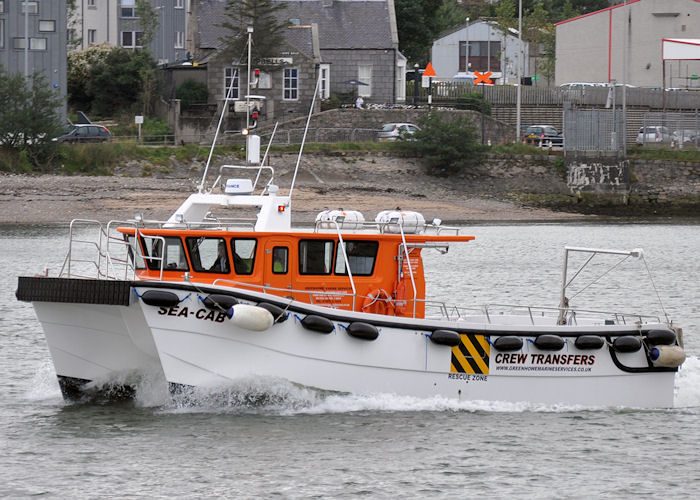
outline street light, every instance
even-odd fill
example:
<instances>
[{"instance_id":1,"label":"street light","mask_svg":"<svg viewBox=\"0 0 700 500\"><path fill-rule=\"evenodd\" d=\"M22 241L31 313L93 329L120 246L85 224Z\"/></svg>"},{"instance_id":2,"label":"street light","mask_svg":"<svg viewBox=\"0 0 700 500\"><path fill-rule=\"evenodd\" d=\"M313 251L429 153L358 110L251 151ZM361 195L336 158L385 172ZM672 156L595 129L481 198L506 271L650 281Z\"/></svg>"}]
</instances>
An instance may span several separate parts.
<instances>
[{"instance_id":1,"label":"street light","mask_svg":"<svg viewBox=\"0 0 700 500\"><path fill-rule=\"evenodd\" d=\"M517 141L520 137L521 131L521 98L522 60L523 56L522 51L522 0L519 0L518 23L518 55L516 91L516 132L515 136Z\"/></svg>"},{"instance_id":2,"label":"street light","mask_svg":"<svg viewBox=\"0 0 700 500\"><path fill-rule=\"evenodd\" d=\"M469 70L469 40L468 29L470 18L468 17L466 18L465 33L465 74L467 74L468 76Z\"/></svg>"},{"instance_id":3,"label":"street light","mask_svg":"<svg viewBox=\"0 0 700 500\"><path fill-rule=\"evenodd\" d=\"M414 66L414 95L413 102L414 106L417 106L418 102L419 84L419 65L416 63Z\"/></svg>"}]
</instances>

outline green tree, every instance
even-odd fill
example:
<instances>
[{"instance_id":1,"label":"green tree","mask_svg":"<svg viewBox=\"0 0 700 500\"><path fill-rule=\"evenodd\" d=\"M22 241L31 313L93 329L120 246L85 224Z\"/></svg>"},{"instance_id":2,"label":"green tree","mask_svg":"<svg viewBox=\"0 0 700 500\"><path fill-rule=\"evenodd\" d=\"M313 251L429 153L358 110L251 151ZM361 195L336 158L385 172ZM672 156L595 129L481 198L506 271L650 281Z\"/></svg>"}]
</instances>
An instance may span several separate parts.
<instances>
[{"instance_id":1,"label":"green tree","mask_svg":"<svg viewBox=\"0 0 700 500\"><path fill-rule=\"evenodd\" d=\"M283 2L275 2L271 0L227 0L225 11L227 20L219 25L230 30L232 34L222 39L226 46L226 51L233 60L247 61L247 44L248 38L247 27L253 27L252 40L252 61L254 65L269 70L276 66L267 62L270 58L279 57L280 46L285 42L283 33L288 24L277 19L282 16L278 13L287 7Z\"/></svg>"},{"instance_id":2,"label":"green tree","mask_svg":"<svg viewBox=\"0 0 700 500\"><path fill-rule=\"evenodd\" d=\"M442 112L431 112L423 117L419 122L421 130L413 134L410 141L402 141L397 144L401 149L421 156L424 163L430 173L439 174L452 174L457 173L472 164L478 163L483 156L484 150L470 116L461 114Z\"/></svg>"},{"instance_id":3,"label":"green tree","mask_svg":"<svg viewBox=\"0 0 700 500\"><path fill-rule=\"evenodd\" d=\"M146 50L134 51L122 48L113 48L104 59L97 60L90 68L86 92L92 101L91 110L99 116L109 116L122 111L140 111L147 115L150 108L151 101L158 88L158 80L156 76L156 64L150 52Z\"/></svg>"},{"instance_id":4,"label":"green tree","mask_svg":"<svg viewBox=\"0 0 700 500\"><path fill-rule=\"evenodd\" d=\"M28 158L35 167L42 168L49 164L56 151L56 144L51 140L64 130L57 112L62 102L56 91L50 87L44 75L37 72L26 78L20 73L8 74L0 64L0 100L3 104L0 108L0 148L11 150Z\"/></svg>"},{"instance_id":5,"label":"green tree","mask_svg":"<svg viewBox=\"0 0 700 500\"><path fill-rule=\"evenodd\" d=\"M189 106L193 104L206 103L208 98L208 89L206 84L190 79L186 79L176 90L175 95L177 99L180 99L183 107Z\"/></svg>"},{"instance_id":6,"label":"green tree","mask_svg":"<svg viewBox=\"0 0 700 500\"><path fill-rule=\"evenodd\" d=\"M144 47L148 47L154 39L155 34L160 26L157 13L149 0L136 0L135 16L139 19L138 24L141 29L141 45Z\"/></svg>"},{"instance_id":7,"label":"green tree","mask_svg":"<svg viewBox=\"0 0 700 500\"><path fill-rule=\"evenodd\" d=\"M395 9L400 51L407 57L410 63L417 63L423 66L428 62L433 41L438 35L441 26L437 15L438 11L442 4L442 0L395 0Z\"/></svg>"},{"instance_id":8,"label":"green tree","mask_svg":"<svg viewBox=\"0 0 700 500\"><path fill-rule=\"evenodd\" d=\"M68 104L73 109L87 112L91 111L93 96L89 93L88 88L92 68L99 63L103 63L111 52L114 49L105 43L100 45L94 45L82 51L72 51L68 53L67 80Z\"/></svg>"}]
</instances>

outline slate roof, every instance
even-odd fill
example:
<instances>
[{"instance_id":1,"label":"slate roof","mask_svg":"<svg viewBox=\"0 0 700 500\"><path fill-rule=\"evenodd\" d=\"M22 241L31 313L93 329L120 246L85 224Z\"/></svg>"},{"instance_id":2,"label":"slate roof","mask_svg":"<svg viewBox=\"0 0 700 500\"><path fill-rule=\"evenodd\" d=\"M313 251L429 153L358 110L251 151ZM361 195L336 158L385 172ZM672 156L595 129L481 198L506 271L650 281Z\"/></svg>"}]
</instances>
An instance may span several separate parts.
<instances>
[{"instance_id":1,"label":"slate roof","mask_svg":"<svg viewBox=\"0 0 700 500\"><path fill-rule=\"evenodd\" d=\"M277 14L284 19L298 19L301 25L317 24L319 29L319 39L320 49L392 49L390 16L387 0L334 0L331 7L324 7L322 0L278 0L287 6ZM225 0L200 0L198 8L198 21L201 48L215 48L220 46L219 39L227 34L227 30L215 25L222 23L225 18L224 12Z\"/></svg>"}]
</instances>

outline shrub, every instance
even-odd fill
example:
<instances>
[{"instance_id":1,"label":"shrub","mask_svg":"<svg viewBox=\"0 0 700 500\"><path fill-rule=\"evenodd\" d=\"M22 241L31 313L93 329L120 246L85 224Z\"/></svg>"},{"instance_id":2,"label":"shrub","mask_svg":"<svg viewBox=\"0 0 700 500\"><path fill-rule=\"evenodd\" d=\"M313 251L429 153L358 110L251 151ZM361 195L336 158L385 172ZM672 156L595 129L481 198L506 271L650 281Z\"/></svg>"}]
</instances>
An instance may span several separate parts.
<instances>
[{"instance_id":1,"label":"shrub","mask_svg":"<svg viewBox=\"0 0 700 500\"><path fill-rule=\"evenodd\" d=\"M477 132L468 116L450 114L443 112L431 112L419 121L421 130L412 135L410 140L402 141L397 145L400 149L411 152L422 157L424 162L430 173L439 174L446 174L457 173L465 167L478 162L482 159L485 149L480 143Z\"/></svg>"},{"instance_id":2,"label":"shrub","mask_svg":"<svg viewBox=\"0 0 700 500\"><path fill-rule=\"evenodd\" d=\"M186 79L176 90L175 97L181 100L182 107L188 107L194 104L206 103L208 98L208 89L206 84L190 79Z\"/></svg>"},{"instance_id":3,"label":"shrub","mask_svg":"<svg viewBox=\"0 0 700 500\"><path fill-rule=\"evenodd\" d=\"M460 95L457 99L456 109L471 110L479 112L482 112L487 115L491 115L491 105L490 101L485 100L481 93L466 93Z\"/></svg>"}]
</instances>

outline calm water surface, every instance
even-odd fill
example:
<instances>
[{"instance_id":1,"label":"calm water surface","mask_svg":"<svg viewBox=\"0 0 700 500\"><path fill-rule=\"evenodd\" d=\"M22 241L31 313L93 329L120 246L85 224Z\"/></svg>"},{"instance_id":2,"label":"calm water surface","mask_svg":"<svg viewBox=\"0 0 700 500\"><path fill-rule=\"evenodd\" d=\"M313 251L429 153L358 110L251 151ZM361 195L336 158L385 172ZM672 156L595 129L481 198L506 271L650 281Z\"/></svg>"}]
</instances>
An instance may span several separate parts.
<instances>
[{"instance_id":1,"label":"calm water surface","mask_svg":"<svg viewBox=\"0 0 700 500\"><path fill-rule=\"evenodd\" d=\"M0 255L3 265L0 307L0 464L2 497L211 497L367 497L371 498L485 496L491 498L632 497L665 495L674 498L696 498L700 483L700 292L700 224L550 225L482 225L467 229L478 240L454 247L443 257L433 250L424 252L426 267L435 271L430 277L429 292L442 300L467 306L489 303L525 303L554 306L558 303L563 245L645 249L645 261L628 259L599 282L595 280L620 259L596 264L568 294L573 305L666 315L684 328L688 358L677 378L675 410L595 409L409 398L390 395L328 396L279 381L242 380L246 398L235 392L205 395L197 406L170 400L163 379L145 378L133 403L66 404L62 401L42 332L30 305L15 300L17 276L59 269L65 252L65 227L0 227Z\"/></svg>"}]
</instances>

